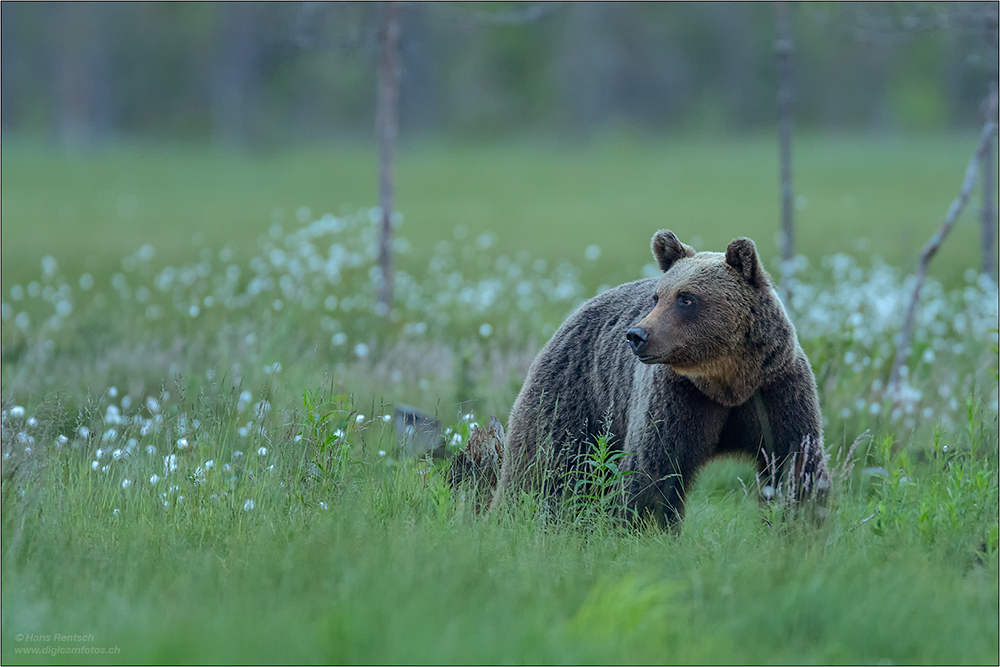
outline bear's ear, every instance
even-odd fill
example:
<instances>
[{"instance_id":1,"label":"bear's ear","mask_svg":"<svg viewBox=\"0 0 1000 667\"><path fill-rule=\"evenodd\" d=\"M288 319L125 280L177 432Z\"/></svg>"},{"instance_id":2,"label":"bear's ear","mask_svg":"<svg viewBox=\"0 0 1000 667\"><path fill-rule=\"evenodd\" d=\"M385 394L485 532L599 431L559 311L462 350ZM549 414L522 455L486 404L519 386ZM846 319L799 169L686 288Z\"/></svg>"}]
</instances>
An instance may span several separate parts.
<instances>
[{"instance_id":1,"label":"bear's ear","mask_svg":"<svg viewBox=\"0 0 1000 667\"><path fill-rule=\"evenodd\" d=\"M674 233L669 230L659 230L653 236L651 242L652 252L660 268L664 272L668 271L675 262L681 258L694 256L694 249L680 242Z\"/></svg>"},{"instance_id":2,"label":"bear's ear","mask_svg":"<svg viewBox=\"0 0 1000 667\"><path fill-rule=\"evenodd\" d=\"M733 240L729 245L726 252L726 263L749 283L754 286L758 286L763 272L756 250L754 242L750 239L745 237L740 237Z\"/></svg>"}]
</instances>

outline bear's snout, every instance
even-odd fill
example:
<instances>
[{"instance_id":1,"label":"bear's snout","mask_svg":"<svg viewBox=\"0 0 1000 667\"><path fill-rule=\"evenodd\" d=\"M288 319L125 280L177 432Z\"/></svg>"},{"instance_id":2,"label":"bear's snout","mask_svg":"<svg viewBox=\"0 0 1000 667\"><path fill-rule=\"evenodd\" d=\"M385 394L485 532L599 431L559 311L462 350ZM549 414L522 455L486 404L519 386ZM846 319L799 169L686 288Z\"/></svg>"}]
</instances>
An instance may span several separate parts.
<instances>
[{"instance_id":1,"label":"bear's snout","mask_svg":"<svg viewBox=\"0 0 1000 667\"><path fill-rule=\"evenodd\" d=\"M633 327L628 330L626 334L626 338L634 354L640 357L645 356L647 349L648 333L645 329L638 327Z\"/></svg>"}]
</instances>

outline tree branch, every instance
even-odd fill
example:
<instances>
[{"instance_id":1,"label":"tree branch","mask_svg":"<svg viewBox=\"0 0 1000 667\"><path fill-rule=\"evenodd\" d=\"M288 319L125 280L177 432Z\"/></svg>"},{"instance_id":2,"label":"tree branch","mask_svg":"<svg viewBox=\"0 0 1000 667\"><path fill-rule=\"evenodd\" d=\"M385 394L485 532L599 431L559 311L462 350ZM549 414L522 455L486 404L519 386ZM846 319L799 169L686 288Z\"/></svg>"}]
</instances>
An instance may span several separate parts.
<instances>
[{"instance_id":1,"label":"tree branch","mask_svg":"<svg viewBox=\"0 0 1000 667\"><path fill-rule=\"evenodd\" d=\"M429 3L431 9L440 16L457 20L465 24L484 25L513 25L533 22L554 12L562 4L557 2L540 2L525 5L521 8L513 10L498 12L490 12L479 10L469 10L462 7L457 7L452 3Z\"/></svg>"},{"instance_id":2,"label":"tree branch","mask_svg":"<svg viewBox=\"0 0 1000 667\"><path fill-rule=\"evenodd\" d=\"M926 278L929 265L956 222L969 199L975 182L979 164L983 155L992 144L993 136L997 131L997 95L995 91L991 94L988 105L987 120L981 132L975 152L969 161L959 195L952 203L941 227L930 239L921 250L916 282L907 312L889 379L889 392L894 401L898 401L902 368L910 351L910 345L919 295Z\"/></svg>"}]
</instances>

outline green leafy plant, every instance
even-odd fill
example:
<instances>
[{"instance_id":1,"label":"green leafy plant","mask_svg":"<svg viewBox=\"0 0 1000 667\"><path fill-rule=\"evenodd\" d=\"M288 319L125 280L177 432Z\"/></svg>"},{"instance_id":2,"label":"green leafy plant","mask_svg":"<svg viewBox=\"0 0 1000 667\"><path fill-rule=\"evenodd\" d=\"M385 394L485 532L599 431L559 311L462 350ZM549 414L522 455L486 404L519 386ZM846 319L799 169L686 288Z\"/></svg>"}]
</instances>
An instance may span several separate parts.
<instances>
[{"instance_id":1,"label":"green leafy plant","mask_svg":"<svg viewBox=\"0 0 1000 667\"><path fill-rule=\"evenodd\" d=\"M958 437L949 434L939 427L935 430L931 447L924 453L922 462L914 462L908 449L895 448L892 436L885 436L876 448L876 460L879 464L871 507L875 519L869 523L874 534L885 536L895 533L914 536L922 545L940 547L953 554L981 550L995 553L998 493L997 454L995 448L988 452L983 449L983 421L970 398L968 405L968 422Z\"/></svg>"},{"instance_id":2,"label":"green leafy plant","mask_svg":"<svg viewBox=\"0 0 1000 667\"><path fill-rule=\"evenodd\" d=\"M576 480L568 499L570 511L577 521L586 524L605 524L609 519L618 520L628 517L631 510L626 503L626 484L628 477L636 472L621 469L627 454L615 445L614 436L610 430L609 415L605 420L605 426L601 433L594 437L592 445L578 455L573 476Z\"/></svg>"}]
</instances>

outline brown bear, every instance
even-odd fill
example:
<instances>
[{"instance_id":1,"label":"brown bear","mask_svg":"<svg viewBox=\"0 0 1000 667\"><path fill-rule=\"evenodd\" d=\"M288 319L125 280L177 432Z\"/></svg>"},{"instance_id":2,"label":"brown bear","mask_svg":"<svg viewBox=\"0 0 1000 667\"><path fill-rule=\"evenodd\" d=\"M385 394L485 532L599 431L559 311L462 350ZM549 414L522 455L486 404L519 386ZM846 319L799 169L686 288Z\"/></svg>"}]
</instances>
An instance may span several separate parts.
<instances>
[{"instance_id":1,"label":"brown bear","mask_svg":"<svg viewBox=\"0 0 1000 667\"><path fill-rule=\"evenodd\" d=\"M763 473L772 475L770 490L779 489L778 476L794 501L824 493L829 484L822 442L821 418L814 376L794 330L750 239L737 237L724 252L697 252L679 241L671 230L659 230L650 245L663 276L622 284L587 301L563 323L533 362L510 415L500 478L492 509L517 490L538 490L545 495L574 492L582 455L587 455L601 432L610 432L615 450L623 452L624 492L623 513L630 522L650 517L662 526L676 523L683 515L685 494L699 468L716 454L744 453L756 458Z\"/></svg>"}]
</instances>

